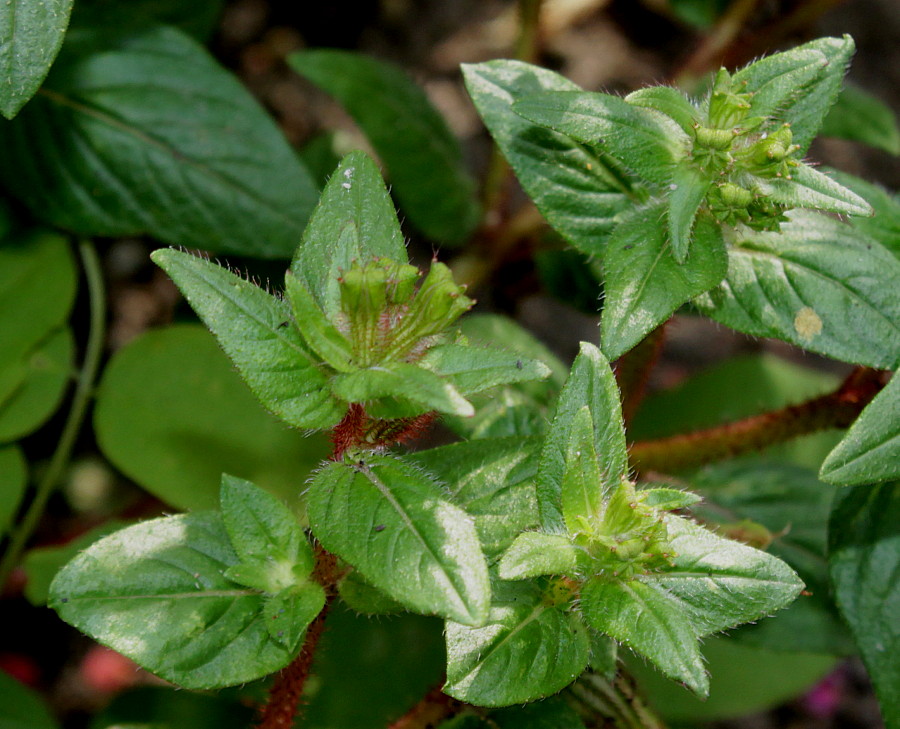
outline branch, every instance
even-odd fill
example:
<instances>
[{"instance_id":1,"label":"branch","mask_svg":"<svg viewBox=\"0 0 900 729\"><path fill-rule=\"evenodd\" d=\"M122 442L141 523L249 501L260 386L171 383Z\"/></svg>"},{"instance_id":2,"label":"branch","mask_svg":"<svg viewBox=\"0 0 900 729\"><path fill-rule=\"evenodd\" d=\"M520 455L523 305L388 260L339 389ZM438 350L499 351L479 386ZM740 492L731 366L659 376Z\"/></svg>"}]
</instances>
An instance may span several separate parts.
<instances>
[{"instance_id":1,"label":"branch","mask_svg":"<svg viewBox=\"0 0 900 729\"><path fill-rule=\"evenodd\" d=\"M390 725L388 729L428 729L437 725L442 721L458 713L465 705L461 702L447 695L442 692L443 682L429 690L419 702L404 715Z\"/></svg>"},{"instance_id":2,"label":"branch","mask_svg":"<svg viewBox=\"0 0 900 729\"><path fill-rule=\"evenodd\" d=\"M854 370L835 392L796 405L750 417L734 422L682 435L633 443L630 448L631 463L637 470L670 472L698 466L751 452L804 435L828 429L849 427L864 408L885 385L882 371L861 367Z\"/></svg>"}]
</instances>

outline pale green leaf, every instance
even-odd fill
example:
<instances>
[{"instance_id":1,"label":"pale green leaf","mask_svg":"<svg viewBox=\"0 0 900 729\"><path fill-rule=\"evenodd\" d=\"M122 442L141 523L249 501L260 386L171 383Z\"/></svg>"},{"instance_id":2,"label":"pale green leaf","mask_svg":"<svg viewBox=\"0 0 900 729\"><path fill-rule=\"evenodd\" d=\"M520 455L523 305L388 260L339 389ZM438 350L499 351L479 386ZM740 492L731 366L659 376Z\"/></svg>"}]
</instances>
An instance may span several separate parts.
<instances>
[{"instance_id":1,"label":"pale green leaf","mask_svg":"<svg viewBox=\"0 0 900 729\"><path fill-rule=\"evenodd\" d=\"M329 454L329 445L322 435L305 437L266 412L248 389L210 333L201 326L183 324L147 332L116 352L107 366L99 386L94 417L94 427L101 450L116 468L166 503L181 509L213 508L218 505L220 478L224 471L252 481L281 497L293 508L298 508L300 487L312 469Z\"/></svg>"},{"instance_id":2,"label":"pale green leaf","mask_svg":"<svg viewBox=\"0 0 900 729\"><path fill-rule=\"evenodd\" d=\"M577 570L578 554L577 549L567 536L546 534L538 532L525 532L519 535L503 556L499 564L498 573L502 580L519 580L546 575L574 575Z\"/></svg>"},{"instance_id":3,"label":"pale green leaf","mask_svg":"<svg viewBox=\"0 0 900 729\"><path fill-rule=\"evenodd\" d=\"M146 233L170 244L259 257L286 258L294 251L317 194L315 184L271 118L243 86L194 40L173 27L123 24L115 27L105 25L71 34L39 94L12 123L0 125L0 181L41 220L84 235L119 236Z\"/></svg>"},{"instance_id":4,"label":"pale green leaf","mask_svg":"<svg viewBox=\"0 0 900 729\"><path fill-rule=\"evenodd\" d=\"M432 347L418 363L422 367L449 381L462 395L470 395L496 386L543 379L550 375L550 369L540 361L525 358L498 348L492 349L451 344Z\"/></svg>"},{"instance_id":5,"label":"pale green leaf","mask_svg":"<svg viewBox=\"0 0 900 729\"><path fill-rule=\"evenodd\" d=\"M349 270L354 259L362 265L374 258L385 257L404 264L407 260L405 244L396 213L377 166L368 155L361 152L353 152L344 157L327 184L303 234L302 241L293 258L290 270L311 292L330 320L334 321L340 309L339 279L341 271Z\"/></svg>"},{"instance_id":6,"label":"pale green leaf","mask_svg":"<svg viewBox=\"0 0 900 729\"><path fill-rule=\"evenodd\" d=\"M363 130L388 170L394 192L401 208L412 223L428 237L442 242L459 243L465 240L479 222L480 210L474 194L475 186L464 165L460 146L443 119L420 88L400 69L388 63L353 52L328 49L317 49L292 54L287 61L293 69L337 98Z\"/></svg>"},{"instance_id":7,"label":"pale green leaf","mask_svg":"<svg viewBox=\"0 0 900 729\"><path fill-rule=\"evenodd\" d=\"M344 411L328 392L326 379L292 322L290 310L287 303L220 266L184 252L168 249L155 251L151 257L174 281L203 321L210 328L249 386L265 407L289 424L301 428L324 428L337 424Z\"/></svg>"},{"instance_id":8,"label":"pale green leaf","mask_svg":"<svg viewBox=\"0 0 900 729\"><path fill-rule=\"evenodd\" d=\"M900 155L900 127L897 119L891 108L877 98L861 88L848 83L843 88L834 105L826 116L819 133L824 136L829 136L861 142L895 155Z\"/></svg>"},{"instance_id":9,"label":"pale green leaf","mask_svg":"<svg viewBox=\"0 0 900 729\"><path fill-rule=\"evenodd\" d=\"M900 378L895 375L887 386L864 410L848 431L844 438L830 454L822 465L820 477L827 482L842 485L856 486L900 478Z\"/></svg>"},{"instance_id":10,"label":"pale green leaf","mask_svg":"<svg viewBox=\"0 0 900 729\"><path fill-rule=\"evenodd\" d=\"M12 0L0 6L0 112L8 119L12 119L34 94L47 74L63 42L74 0L44 0L40 3L29 0Z\"/></svg>"},{"instance_id":11,"label":"pale green leaf","mask_svg":"<svg viewBox=\"0 0 900 729\"><path fill-rule=\"evenodd\" d=\"M873 211L871 206L857 194L839 184L826 175L802 163L792 169L790 178L757 179L756 184L761 193L775 201L789 207L812 208L847 215L870 216Z\"/></svg>"},{"instance_id":12,"label":"pale green leaf","mask_svg":"<svg viewBox=\"0 0 900 729\"><path fill-rule=\"evenodd\" d=\"M900 361L900 298L895 295L895 282L900 279L900 262L890 253L850 226L828 217L805 211L794 211L780 233L758 233L729 250L729 270L725 281L720 286L694 301L700 311L721 323L753 336L774 337L835 359L876 367L895 368Z\"/></svg>"},{"instance_id":13,"label":"pale green leaf","mask_svg":"<svg viewBox=\"0 0 900 729\"><path fill-rule=\"evenodd\" d=\"M569 534L574 535L585 531L595 526L603 511L603 504L615 484L603 476L594 441L594 425L589 407L584 406L572 418L570 434L566 452L565 469L561 483L561 505L563 517Z\"/></svg>"},{"instance_id":14,"label":"pale green leaf","mask_svg":"<svg viewBox=\"0 0 900 729\"><path fill-rule=\"evenodd\" d=\"M891 483L870 487L856 487L839 495L830 523L829 546L830 570L838 605L855 638L875 687L886 729L897 729L900 725L900 663L896 660L900 647L900 627L897 617L900 606L900 582L897 577L900 566L900 484Z\"/></svg>"},{"instance_id":15,"label":"pale green leaf","mask_svg":"<svg viewBox=\"0 0 900 729\"><path fill-rule=\"evenodd\" d=\"M323 609L326 599L325 590L316 582L309 582L300 586L287 587L277 594L268 597L264 600L262 617L270 637L292 652L299 649L307 627Z\"/></svg>"},{"instance_id":16,"label":"pale green leaf","mask_svg":"<svg viewBox=\"0 0 900 729\"><path fill-rule=\"evenodd\" d=\"M650 487L649 489L647 484L642 484L642 488L640 492L644 497L644 503L649 506L662 510L667 511L686 508L698 503L703 499L698 495L689 491L685 491L673 488L657 487Z\"/></svg>"},{"instance_id":17,"label":"pale green leaf","mask_svg":"<svg viewBox=\"0 0 900 729\"><path fill-rule=\"evenodd\" d=\"M625 644L651 661L670 678L683 682L697 694L704 696L708 694L708 678L705 671L696 636L689 618L662 594L640 580L606 582L599 578L587 581L581 592L582 610L588 623L596 629Z\"/></svg>"},{"instance_id":18,"label":"pale green leaf","mask_svg":"<svg viewBox=\"0 0 900 729\"><path fill-rule=\"evenodd\" d=\"M531 701L556 693L574 680L585 669L588 659L588 633L576 615L562 608L545 605L538 590L529 583L502 583L496 586L490 616L486 625L477 629L449 621L446 628L447 656L447 680L443 691L456 698L479 706L504 706Z\"/></svg>"},{"instance_id":19,"label":"pale green leaf","mask_svg":"<svg viewBox=\"0 0 900 729\"><path fill-rule=\"evenodd\" d=\"M711 184L710 180L701 175L697 169L691 166L682 165L675 168L668 196L668 232L672 255L678 264L682 264L686 261L692 236L692 230L700 207ZM703 244L710 245L705 240Z\"/></svg>"},{"instance_id":20,"label":"pale green leaf","mask_svg":"<svg viewBox=\"0 0 900 729\"><path fill-rule=\"evenodd\" d=\"M581 408L587 405L592 416L594 432L594 446L597 454L604 485L616 485L627 472L627 457L619 394L615 379L605 358L595 346L582 341L580 352L572 366L568 380L559 398L556 411L542 451L537 483L537 491L542 527L549 533L564 533L566 529L561 502L562 485L566 470L566 460L571 441L574 421Z\"/></svg>"},{"instance_id":21,"label":"pale green leaf","mask_svg":"<svg viewBox=\"0 0 900 729\"><path fill-rule=\"evenodd\" d=\"M285 278L285 292L290 303L296 325L307 345L325 360L324 361L339 372L348 372L353 370L351 363L353 357L349 342L326 316L304 283L289 270Z\"/></svg>"},{"instance_id":22,"label":"pale green leaf","mask_svg":"<svg viewBox=\"0 0 900 729\"><path fill-rule=\"evenodd\" d=\"M625 101L633 105L655 110L664 114L674 120L686 134L693 135L695 128L700 124L701 118L699 111L691 102L685 94L677 89L665 86L651 86L634 91L625 97Z\"/></svg>"},{"instance_id":23,"label":"pale green leaf","mask_svg":"<svg viewBox=\"0 0 900 729\"><path fill-rule=\"evenodd\" d=\"M578 249L590 254L602 253L605 239L615 225L615 218L631 204L628 192L631 185L627 179L618 179L601 153L574 141L565 135L531 123L513 111L513 102L522 95L544 91L578 91L578 86L557 73L515 60L495 60L475 65L463 64L462 69L468 91L485 124L517 176L523 188L552 227Z\"/></svg>"},{"instance_id":24,"label":"pale green leaf","mask_svg":"<svg viewBox=\"0 0 900 729\"><path fill-rule=\"evenodd\" d=\"M637 344L650 332L665 321L683 304L721 282L727 271L727 258L720 227L710 216L704 215L697 218L691 255L682 265L676 261L666 230L660 205L637 210L617 227L610 239L604 259L605 302L602 314L602 350L610 360L616 359Z\"/></svg>"},{"instance_id":25,"label":"pale green leaf","mask_svg":"<svg viewBox=\"0 0 900 729\"><path fill-rule=\"evenodd\" d=\"M649 182L659 185L669 185L675 164L686 156L689 139L679 126L667 116L646 108L633 106L621 98L605 94L580 91L556 91L530 94L514 104L513 110L528 120L567 135L579 142L603 149L621 161Z\"/></svg>"},{"instance_id":26,"label":"pale green leaf","mask_svg":"<svg viewBox=\"0 0 900 729\"><path fill-rule=\"evenodd\" d=\"M24 495L27 482L27 465L20 448L16 444L0 446L0 539L6 532L8 527L13 523Z\"/></svg>"},{"instance_id":27,"label":"pale green leaf","mask_svg":"<svg viewBox=\"0 0 900 729\"><path fill-rule=\"evenodd\" d=\"M487 618L490 602L490 588L486 566L472 518L448 501L430 475L395 458L375 454L326 465L313 479L308 496L308 510L311 529L323 546L355 567L366 580L406 606L425 614L436 614L469 624L479 625Z\"/></svg>"},{"instance_id":28,"label":"pale green leaf","mask_svg":"<svg viewBox=\"0 0 900 729\"><path fill-rule=\"evenodd\" d=\"M237 587L223 576L223 571L238 562L218 514L195 513L146 521L105 537L78 555L55 577L50 590L50 604L63 619L99 642L113 648L159 676L186 688L205 689L246 683L271 673L288 664L294 655L270 637L261 618L264 598L261 593Z\"/></svg>"}]
</instances>

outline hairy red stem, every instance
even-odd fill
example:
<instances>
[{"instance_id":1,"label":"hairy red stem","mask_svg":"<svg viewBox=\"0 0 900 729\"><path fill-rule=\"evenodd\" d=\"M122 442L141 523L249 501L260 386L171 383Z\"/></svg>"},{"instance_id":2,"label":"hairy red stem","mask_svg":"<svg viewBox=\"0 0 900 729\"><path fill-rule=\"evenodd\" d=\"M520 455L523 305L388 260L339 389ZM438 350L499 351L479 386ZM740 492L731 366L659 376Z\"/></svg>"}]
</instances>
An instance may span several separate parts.
<instances>
[{"instance_id":1,"label":"hairy red stem","mask_svg":"<svg viewBox=\"0 0 900 729\"><path fill-rule=\"evenodd\" d=\"M405 714L390 725L388 729L426 729L437 726L440 722L456 714L463 708L464 704L442 692L443 682L429 690L417 704Z\"/></svg>"}]
</instances>

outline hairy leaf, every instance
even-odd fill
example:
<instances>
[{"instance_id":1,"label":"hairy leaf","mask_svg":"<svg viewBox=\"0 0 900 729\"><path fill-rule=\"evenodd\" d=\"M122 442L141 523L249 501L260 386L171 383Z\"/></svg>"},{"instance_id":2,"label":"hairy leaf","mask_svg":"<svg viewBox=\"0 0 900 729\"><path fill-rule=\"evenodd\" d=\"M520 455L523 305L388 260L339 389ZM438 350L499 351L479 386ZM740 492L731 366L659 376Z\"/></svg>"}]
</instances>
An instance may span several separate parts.
<instances>
[{"instance_id":1,"label":"hairy leaf","mask_svg":"<svg viewBox=\"0 0 900 729\"><path fill-rule=\"evenodd\" d=\"M699 124L701 118L698 110L684 94L677 89L665 86L653 86L634 91L626 96L625 100L632 105L655 110L664 114L674 120L686 134L690 135L694 133L695 125Z\"/></svg>"},{"instance_id":2,"label":"hairy leaf","mask_svg":"<svg viewBox=\"0 0 900 729\"><path fill-rule=\"evenodd\" d=\"M573 575L577 569L577 549L567 536L546 534L538 532L525 532L519 535L503 556L498 566L498 575L505 580L518 580L547 575Z\"/></svg>"},{"instance_id":3,"label":"hairy leaf","mask_svg":"<svg viewBox=\"0 0 900 729\"><path fill-rule=\"evenodd\" d=\"M262 618L270 637L275 641L291 651L299 649L307 627L323 609L326 599L325 590L316 582L308 582L300 586L288 587L276 594L267 597L263 604Z\"/></svg>"},{"instance_id":4,"label":"hairy leaf","mask_svg":"<svg viewBox=\"0 0 900 729\"><path fill-rule=\"evenodd\" d=\"M827 169L828 175L842 185L864 198L873 207L874 216L854 217L850 221L854 227L864 232L893 253L896 257L900 259L900 197L875 184L869 183L854 176L834 169Z\"/></svg>"},{"instance_id":5,"label":"hairy leaf","mask_svg":"<svg viewBox=\"0 0 900 729\"><path fill-rule=\"evenodd\" d=\"M307 348L297 330L291 324L291 314L288 304L218 265L183 252L169 249L155 251L151 257L173 279L202 320L213 332L224 350L235 363L244 379L265 407L292 426L304 428L324 428L337 424L344 411L328 392L324 374L316 367L316 359Z\"/></svg>"},{"instance_id":6,"label":"hairy leaf","mask_svg":"<svg viewBox=\"0 0 900 729\"><path fill-rule=\"evenodd\" d=\"M319 355L332 367L340 372L348 372L353 370L351 363L353 357L349 342L327 317L305 284L289 270L285 278L286 295L291 304L294 320L306 344Z\"/></svg>"},{"instance_id":7,"label":"hairy leaf","mask_svg":"<svg viewBox=\"0 0 900 729\"><path fill-rule=\"evenodd\" d=\"M841 485L856 486L900 478L900 378L895 375L887 386L864 410L835 449L831 452L822 465L820 476L824 481Z\"/></svg>"},{"instance_id":8,"label":"hairy leaf","mask_svg":"<svg viewBox=\"0 0 900 729\"><path fill-rule=\"evenodd\" d=\"M824 136L829 136L861 142L895 155L900 155L900 126L891 108L874 96L852 84L845 84L836 102L825 118L819 133Z\"/></svg>"},{"instance_id":9,"label":"hairy leaf","mask_svg":"<svg viewBox=\"0 0 900 729\"><path fill-rule=\"evenodd\" d=\"M594 440L594 425L589 407L585 406L576 413L572 420L569 440L567 447L564 472L561 483L561 505L563 517L569 534L576 534L596 525L602 513L603 504L616 484L605 478L601 470Z\"/></svg>"},{"instance_id":10,"label":"hairy leaf","mask_svg":"<svg viewBox=\"0 0 900 729\"><path fill-rule=\"evenodd\" d=\"M615 225L614 218L629 207L629 181L616 178L602 154L576 142L565 135L531 123L513 111L514 100L522 95L544 91L578 91L575 84L554 72L515 60L496 60L475 65L463 64L462 68L467 88L483 120L529 196L552 227L578 249L590 254L602 253L605 239Z\"/></svg>"},{"instance_id":11,"label":"hairy leaf","mask_svg":"<svg viewBox=\"0 0 900 729\"><path fill-rule=\"evenodd\" d=\"M431 348L418 364L452 383L464 395L473 394L496 386L546 378L550 375L550 369L540 361L528 359L500 349L491 349L451 344L447 344Z\"/></svg>"},{"instance_id":12,"label":"hairy leaf","mask_svg":"<svg viewBox=\"0 0 900 729\"><path fill-rule=\"evenodd\" d=\"M479 222L480 212L474 193L474 183L464 168L459 144L421 89L403 72L391 64L348 51L318 49L292 54L287 61L293 69L337 98L363 130L388 169L393 189L401 207L412 223L430 238L447 243L461 243Z\"/></svg>"},{"instance_id":13,"label":"hairy leaf","mask_svg":"<svg viewBox=\"0 0 900 729\"><path fill-rule=\"evenodd\" d=\"M867 216L872 215L872 208L864 199L806 164L800 164L792 170L790 179L758 179L756 184L761 192L775 201L790 207L812 208L841 214Z\"/></svg>"},{"instance_id":14,"label":"hairy leaf","mask_svg":"<svg viewBox=\"0 0 900 729\"><path fill-rule=\"evenodd\" d=\"M677 263L682 264L686 261L692 236L692 231L699 208L705 197L711 183L693 167L681 165L675 168L668 198L668 232L672 255ZM703 245L710 245L705 240Z\"/></svg>"},{"instance_id":15,"label":"hairy leaf","mask_svg":"<svg viewBox=\"0 0 900 729\"><path fill-rule=\"evenodd\" d=\"M490 590L486 564L471 517L447 500L439 487L427 473L389 456L367 455L358 459L328 464L313 478L308 499L308 510L311 528L323 546L351 564L373 585L412 609L425 613L441 615L468 624L479 625L486 619L490 603Z\"/></svg>"}]
</instances>

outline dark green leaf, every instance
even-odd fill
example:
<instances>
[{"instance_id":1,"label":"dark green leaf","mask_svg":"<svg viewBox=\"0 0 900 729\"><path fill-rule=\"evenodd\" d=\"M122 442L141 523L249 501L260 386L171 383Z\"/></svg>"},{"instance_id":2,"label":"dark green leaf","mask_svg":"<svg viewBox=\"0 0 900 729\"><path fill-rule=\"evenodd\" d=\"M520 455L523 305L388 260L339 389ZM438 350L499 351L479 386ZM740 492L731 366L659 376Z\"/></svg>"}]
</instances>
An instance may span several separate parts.
<instances>
[{"instance_id":1,"label":"dark green leaf","mask_svg":"<svg viewBox=\"0 0 900 729\"><path fill-rule=\"evenodd\" d=\"M900 127L892 109L874 96L852 84L845 84L836 102L827 115L820 130L821 135L841 138L860 142L896 155L900 155Z\"/></svg>"},{"instance_id":2,"label":"dark green leaf","mask_svg":"<svg viewBox=\"0 0 900 729\"><path fill-rule=\"evenodd\" d=\"M465 170L459 144L420 88L401 70L385 62L347 51L317 49L293 54L287 59L292 68L337 98L363 130L387 167L394 191L401 207L412 223L430 238L449 243L461 243L479 222L480 210L474 196L474 183Z\"/></svg>"},{"instance_id":3,"label":"dark green leaf","mask_svg":"<svg viewBox=\"0 0 900 729\"><path fill-rule=\"evenodd\" d=\"M900 566L900 485L893 483L870 487L856 487L839 496L831 517L829 539L829 563L838 605L851 628L875 687L886 729L897 729L900 725L900 663L896 660L900 647L900 625L897 620L900 603L900 582L897 577Z\"/></svg>"},{"instance_id":4,"label":"dark green leaf","mask_svg":"<svg viewBox=\"0 0 900 729\"><path fill-rule=\"evenodd\" d=\"M78 25L88 27L99 22L109 23L110 16L123 23L159 23L175 26L202 42L207 41L213 33L222 12L223 0L196 0L190 3L184 3L179 0L130 0L126 5L116 0L82 0L76 4L73 14L73 26Z\"/></svg>"},{"instance_id":5,"label":"dark green leaf","mask_svg":"<svg viewBox=\"0 0 900 729\"><path fill-rule=\"evenodd\" d=\"M73 33L38 96L14 122L0 126L0 180L42 220L82 234L115 236L146 233L172 244L261 257L286 258L293 252L315 200L316 187L279 130L245 88L192 39L172 27L148 26L117 29L106 27Z\"/></svg>"},{"instance_id":6,"label":"dark green leaf","mask_svg":"<svg viewBox=\"0 0 900 729\"><path fill-rule=\"evenodd\" d=\"M235 586L223 576L223 571L238 562L218 514L196 513L152 520L124 529L98 542L80 554L59 573L51 585L50 604L61 618L100 642L120 652L161 677L187 688L212 688L243 683L267 675L289 663L293 654L270 637L262 620L263 594Z\"/></svg>"},{"instance_id":7,"label":"dark green leaf","mask_svg":"<svg viewBox=\"0 0 900 729\"><path fill-rule=\"evenodd\" d=\"M94 418L98 442L105 456L121 471L168 504L184 509L211 508L217 506L221 473L225 471L256 482L296 507L305 477L329 452L323 436L308 437L287 428L260 406L208 332L198 325L180 325L148 332L119 350L109 362L100 384Z\"/></svg>"},{"instance_id":8,"label":"dark green leaf","mask_svg":"<svg viewBox=\"0 0 900 729\"><path fill-rule=\"evenodd\" d=\"M669 677L683 682L696 693L702 696L708 695L708 682L697 640L689 619L661 593L639 580L606 582L599 579L587 581L581 592L582 608L586 620L591 626L625 644L651 661Z\"/></svg>"},{"instance_id":9,"label":"dark green leaf","mask_svg":"<svg viewBox=\"0 0 900 729\"><path fill-rule=\"evenodd\" d=\"M855 486L900 478L900 378L895 375L887 386L863 411L860 416L852 425L844 438L823 463L820 474L821 478L830 483Z\"/></svg>"},{"instance_id":10,"label":"dark green leaf","mask_svg":"<svg viewBox=\"0 0 900 729\"><path fill-rule=\"evenodd\" d=\"M0 446L0 538L5 534L7 529L13 522L24 495L27 481L27 465L19 446L14 445Z\"/></svg>"},{"instance_id":11,"label":"dark green leaf","mask_svg":"<svg viewBox=\"0 0 900 729\"><path fill-rule=\"evenodd\" d=\"M307 627L323 609L326 599L325 590L316 582L308 582L300 586L287 587L277 594L266 598L263 605L262 618L270 637L290 651L299 649Z\"/></svg>"},{"instance_id":12,"label":"dark green leaf","mask_svg":"<svg viewBox=\"0 0 900 729\"><path fill-rule=\"evenodd\" d=\"M728 6L728 0L670 0L671 11L681 20L692 25L705 29L712 25Z\"/></svg>"},{"instance_id":13,"label":"dark green leaf","mask_svg":"<svg viewBox=\"0 0 900 729\"><path fill-rule=\"evenodd\" d=\"M289 304L216 264L184 252L168 249L155 251L151 257L174 280L198 315L213 332L252 390L266 408L291 425L302 428L324 428L337 424L344 411L329 393L324 373L317 366L317 358L307 348L292 322Z\"/></svg>"},{"instance_id":14,"label":"dark green leaf","mask_svg":"<svg viewBox=\"0 0 900 729\"><path fill-rule=\"evenodd\" d=\"M490 721L500 729L585 729L585 725L571 706L562 697L550 697L544 700L519 707L512 707L491 712Z\"/></svg>"},{"instance_id":15,"label":"dark green leaf","mask_svg":"<svg viewBox=\"0 0 900 729\"><path fill-rule=\"evenodd\" d=\"M69 0L47 0L43 2L33 2L29 0L11 0L0 9L0 114L11 120L35 93L47 74L63 42L73 2Z\"/></svg>"},{"instance_id":16,"label":"dark green leaf","mask_svg":"<svg viewBox=\"0 0 900 729\"><path fill-rule=\"evenodd\" d=\"M357 572L353 571L338 584L338 591L341 598L352 610L365 615L375 615L401 613L405 611L404 606L373 586L361 577Z\"/></svg>"},{"instance_id":17,"label":"dark green leaf","mask_svg":"<svg viewBox=\"0 0 900 729\"><path fill-rule=\"evenodd\" d=\"M590 629L590 670L610 681L614 679L618 671L618 645L615 640L593 629Z\"/></svg>"},{"instance_id":18,"label":"dark green leaf","mask_svg":"<svg viewBox=\"0 0 900 729\"><path fill-rule=\"evenodd\" d=\"M52 716L49 710L38 694L4 671L0 671L0 728L5 729L57 729L58 725Z\"/></svg>"},{"instance_id":19,"label":"dark green leaf","mask_svg":"<svg viewBox=\"0 0 900 729\"><path fill-rule=\"evenodd\" d=\"M530 701L555 693L573 681L585 669L588 658L588 644L587 631L574 613L567 613L564 608L548 606L542 602L540 592L530 583L501 583L496 586L490 616L485 627L474 628L449 621L446 628L447 654L447 682L443 688L446 693L465 702L483 706L503 706Z\"/></svg>"},{"instance_id":20,"label":"dark green leaf","mask_svg":"<svg viewBox=\"0 0 900 729\"><path fill-rule=\"evenodd\" d=\"M650 332L669 318L682 304L712 288L725 277L728 263L720 227L711 217L704 215L697 218L691 255L682 266L676 260L664 226L661 205L638 210L617 227L610 239L604 259L605 301L602 317L602 349L610 360L616 359L637 344Z\"/></svg>"},{"instance_id":21,"label":"dark green leaf","mask_svg":"<svg viewBox=\"0 0 900 729\"><path fill-rule=\"evenodd\" d=\"M895 257L849 226L827 217L804 211L794 211L780 233L760 233L730 249L728 276L722 285L696 300L699 309L716 321L753 336L774 337L839 360L877 367L895 368L900 360L900 299L895 294L895 282L900 279L900 265Z\"/></svg>"},{"instance_id":22,"label":"dark green leaf","mask_svg":"<svg viewBox=\"0 0 900 729\"><path fill-rule=\"evenodd\" d=\"M317 473L310 486L308 509L311 528L323 546L351 564L371 583L405 605L422 612L440 615L475 625L483 623L487 616L490 602L490 589L485 561L471 517L445 499L441 489L428 474L392 457L369 455L351 461L331 463Z\"/></svg>"},{"instance_id":23,"label":"dark green leaf","mask_svg":"<svg viewBox=\"0 0 900 729\"><path fill-rule=\"evenodd\" d=\"M498 348L490 349L451 344L447 344L430 349L418 364L452 383L457 390L464 395L476 393L496 386L543 379L550 375L550 369L540 361L523 358L512 352L506 352Z\"/></svg>"},{"instance_id":24,"label":"dark green leaf","mask_svg":"<svg viewBox=\"0 0 900 729\"><path fill-rule=\"evenodd\" d=\"M580 352L573 365L567 382L559 398L555 415L542 450L537 483L538 501L543 529L549 533L566 533L561 501L568 451L573 438L573 425L578 412L585 406L589 407L594 429L594 443L604 484L615 485L624 477L627 469L627 457L618 388L607 361L595 346L582 341Z\"/></svg>"},{"instance_id":25,"label":"dark green leaf","mask_svg":"<svg viewBox=\"0 0 900 729\"><path fill-rule=\"evenodd\" d=\"M896 257L900 258L900 198L895 194L893 195L883 188L838 170L827 169L829 176L865 199L874 208L874 216L853 217L850 224L870 236L876 241L890 250Z\"/></svg>"},{"instance_id":26,"label":"dark green leaf","mask_svg":"<svg viewBox=\"0 0 900 729\"><path fill-rule=\"evenodd\" d=\"M394 208L376 164L363 152L354 152L345 156L327 184L291 263L291 271L313 295L330 320L334 321L340 309L339 273L349 269L354 259L363 264L374 258L385 257L398 262L407 262L406 248Z\"/></svg>"},{"instance_id":27,"label":"dark green leaf","mask_svg":"<svg viewBox=\"0 0 900 729\"><path fill-rule=\"evenodd\" d=\"M762 194L785 206L817 209L841 214L867 216L872 215L872 208L864 199L806 164L800 164L792 170L790 178L758 179L756 183Z\"/></svg>"},{"instance_id":28,"label":"dark green leaf","mask_svg":"<svg viewBox=\"0 0 900 729\"><path fill-rule=\"evenodd\" d=\"M89 729L178 729L182 727L194 729L246 729L253 721L254 711L233 696L185 691L170 686L140 686L115 695L108 706L95 716Z\"/></svg>"},{"instance_id":29,"label":"dark green leaf","mask_svg":"<svg viewBox=\"0 0 900 729\"><path fill-rule=\"evenodd\" d=\"M462 64L463 72L468 90L486 125L527 193L550 224L576 248L590 254L602 253L605 238L614 227L614 218L629 206L628 182L614 178L600 153L574 142L567 136L530 123L512 110L514 100L522 95L544 91L578 91L578 86L554 72L515 60L497 60L475 65Z\"/></svg>"},{"instance_id":30,"label":"dark green leaf","mask_svg":"<svg viewBox=\"0 0 900 729\"><path fill-rule=\"evenodd\" d=\"M514 111L528 120L567 135L579 142L601 148L631 168L643 178L658 185L669 185L675 164L687 155L688 137L672 119L652 110L631 105L621 98L605 94L580 91L555 91L528 95L514 104Z\"/></svg>"},{"instance_id":31,"label":"dark green leaf","mask_svg":"<svg viewBox=\"0 0 900 729\"><path fill-rule=\"evenodd\" d=\"M503 556L499 564L498 573L502 580L518 580L547 575L572 575L576 572L578 551L568 536L546 534L538 532L525 532L519 535Z\"/></svg>"}]
</instances>

